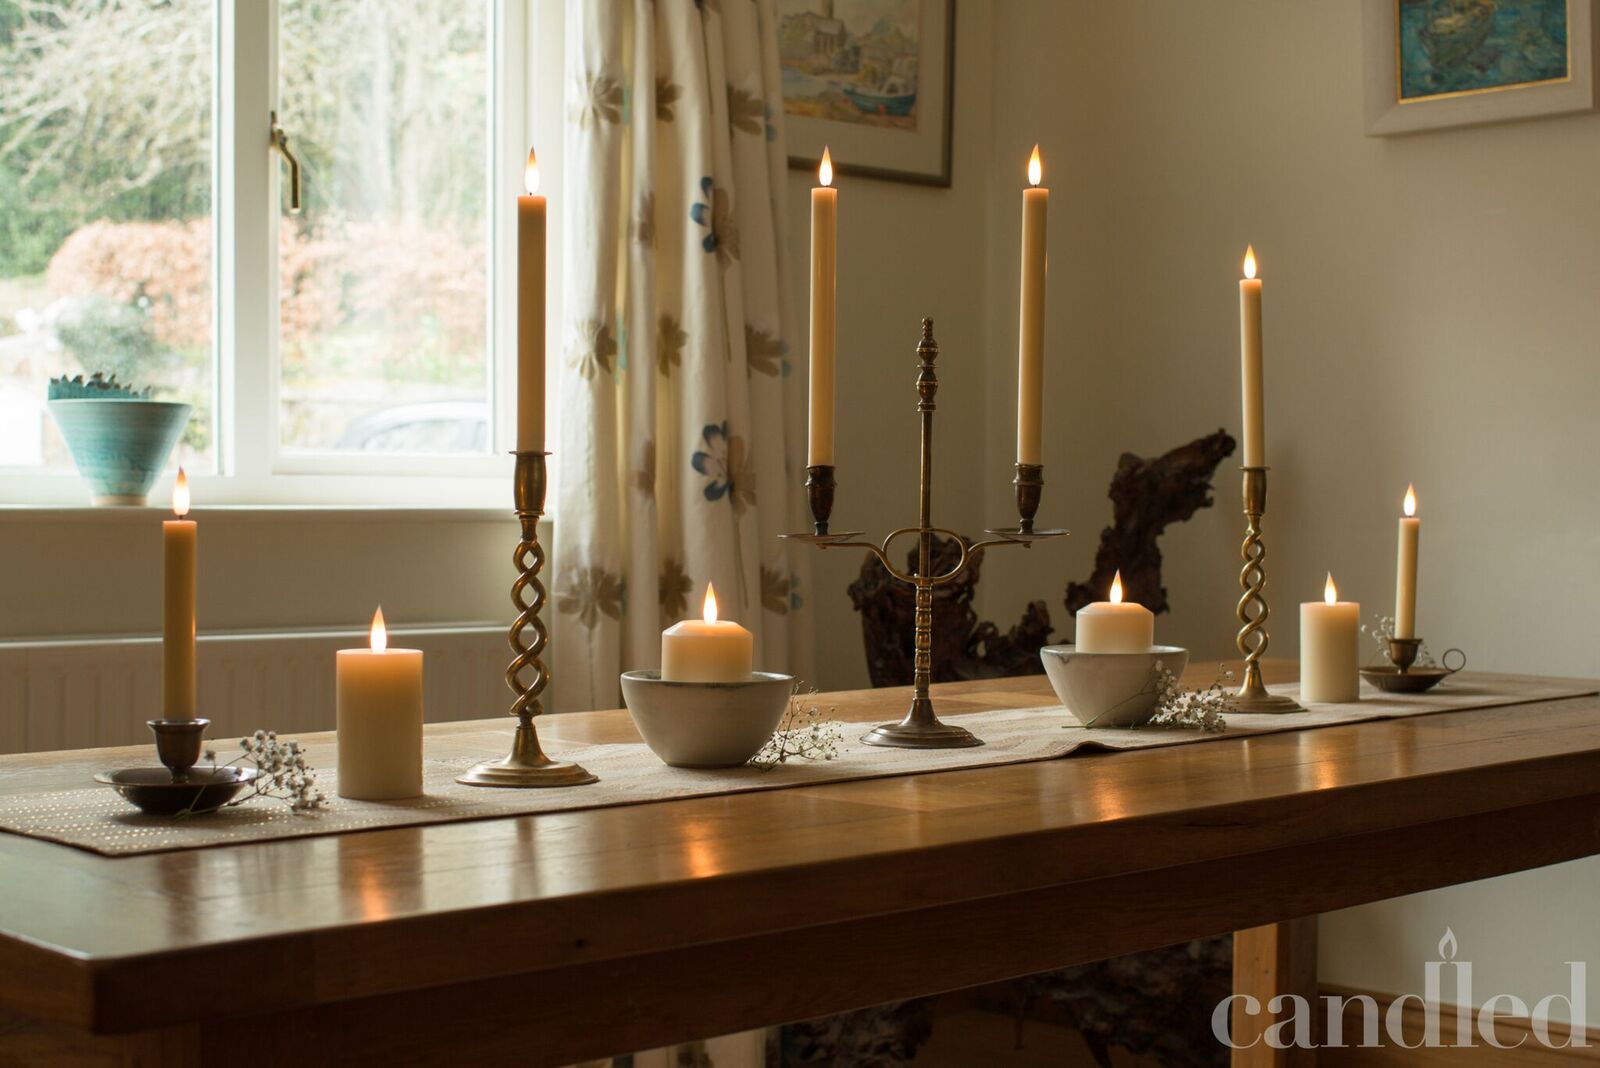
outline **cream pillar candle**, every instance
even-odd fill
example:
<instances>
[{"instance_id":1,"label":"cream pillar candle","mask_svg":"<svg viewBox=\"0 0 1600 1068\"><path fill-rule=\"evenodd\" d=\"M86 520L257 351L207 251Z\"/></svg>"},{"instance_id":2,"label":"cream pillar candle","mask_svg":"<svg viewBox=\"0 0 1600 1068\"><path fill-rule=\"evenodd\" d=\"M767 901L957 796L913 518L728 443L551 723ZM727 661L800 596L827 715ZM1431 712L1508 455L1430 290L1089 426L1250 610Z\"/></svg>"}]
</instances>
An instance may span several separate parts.
<instances>
[{"instance_id":1,"label":"cream pillar candle","mask_svg":"<svg viewBox=\"0 0 1600 1068\"><path fill-rule=\"evenodd\" d=\"M1307 702L1336 703L1356 701L1359 696L1359 625L1360 607L1358 603L1338 601L1336 587L1330 572L1326 580L1323 602L1303 602L1300 607L1301 643L1300 666L1301 700Z\"/></svg>"},{"instance_id":2,"label":"cream pillar candle","mask_svg":"<svg viewBox=\"0 0 1600 1068\"><path fill-rule=\"evenodd\" d=\"M1394 637L1404 639L1416 638L1416 592L1420 519L1416 516L1417 502L1414 487L1409 485L1403 504L1404 515L1400 518L1398 532L1397 579Z\"/></svg>"},{"instance_id":3,"label":"cream pillar candle","mask_svg":"<svg viewBox=\"0 0 1600 1068\"><path fill-rule=\"evenodd\" d=\"M341 797L362 800L393 800L422 795L423 679L423 653L416 649L388 649L386 629L380 608L374 615L368 649L338 650L336 657L336 719L338 762L338 792Z\"/></svg>"},{"instance_id":4,"label":"cream pillar candle","mask_svg":"<svg viewBox=\"0 0 1600 1068\"><path fill-rule=\"evenodd\" d=\"M180 467L173 493L172 506L176 519L163 522L164 580L163 652L163 718L183 720L196 718L196 603L197 581L197 523L184 518L190 509L190 494L185 471Z\"/></svg>"},{"instance_id":5,"label":"cream pillar candle","mask_svg":"<svg viewBox=\"0 0 1600 1068\"><path fill-rule=\"evenodd\" d=\"M1265 467L1263 365L1261 311L1262 297L1262 280L1257 277L1257 263L1252 245L1247 250L1244 261L1244 278L1239 282L1241 330L1241 346L1243 467Z\"/></svg>"},{"instance_id":6,"label":"cream pillar candle","mask_svg":"<svg viewBox=\"0 0 1600 1068\"><path fill-rule=\"evenodd\" d=\"M811 191L811 256L808 466L834 465L837 213L837 190L831 187L833 169L829 152L825 147L818 174L820 185Z\"/></svg>"},{"instance_id":7,"label":"cream pillar candle","mask_svg":"<svg viewBox=\"0 0 1600 1068\"><path fill-rule=\"evenodd\" d=\"M1098 653L1146 653L1153 647L1154 627L1153 613L1141 605L1123 602L1123 588L1118 570L1111 585L1109 601L1092 603L1079 610L1076 616L1075 647L1077 652Z\"/></svg>"},{"instance_id":8,"label":"cream pillar candle","mask_svg":"<svg viewBox=\"0 0 1600 1068\"><path fill-rule=\"evenodd\" d=\"M708 584L701 620L684 620L667 629L662 636L662 679L669 681L696 682L728 682L749 679L753 669L753 635L735 622L718 620L714 587Z\"/></svg>"},{"instance_id":9,"label":"cream pillar candle","mask_svg":"<svg viewBox=\"0 0 1600 1068\"><path fill-rule=\"evenodd\" d=\"M525 171L527 194L518 197L517 354L517 450L543 452L545 447L546 239L547 223L546 198L537 194L539 174L535 153L530 149Z\"/></svg>"},{"instance_id":10,"label":"cream pillar candle","mask_svg":"<svg viewBox=\"0 0 1600 1068\"><path fill-rule=\"evenodd\" d=\"M1038 465L1042 463L1042 399L1043 335L1047 265L1046 239L1049 190L1040 186L1042 171L1039 149L1035 144L1028 166L1029 188L1024 190L1022 219L1018 375L1018 410L1017 464Z\"/></svg>"}]
</instances>

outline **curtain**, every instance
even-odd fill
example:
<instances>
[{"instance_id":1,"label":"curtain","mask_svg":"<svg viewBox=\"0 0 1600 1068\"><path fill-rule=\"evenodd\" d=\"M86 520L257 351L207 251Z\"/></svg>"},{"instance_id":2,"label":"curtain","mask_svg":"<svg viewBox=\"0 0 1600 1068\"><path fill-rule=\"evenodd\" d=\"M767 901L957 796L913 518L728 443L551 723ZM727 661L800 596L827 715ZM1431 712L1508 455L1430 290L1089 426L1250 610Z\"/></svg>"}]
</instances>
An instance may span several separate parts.
<instances>
[{"instance_id":1,"label":"curtain","mask_svg":"<svg viewBox=\"0 0 1600 1068\"><path fill-rule=\"evenodd\" d=\"M558 710L616 706L620 671L659 666L661 629L700 612L703 591L714 582L721 618L736 620L754 633L757 669L810 674L811 652L807 555L776 535L809 527L802 494L803 440L800 380L790 364L797 345L783 277L785 153L774 0L569 0L567 9L563 346L560 365L553 584L553 686Z\"/></svg>"}]
</instances>

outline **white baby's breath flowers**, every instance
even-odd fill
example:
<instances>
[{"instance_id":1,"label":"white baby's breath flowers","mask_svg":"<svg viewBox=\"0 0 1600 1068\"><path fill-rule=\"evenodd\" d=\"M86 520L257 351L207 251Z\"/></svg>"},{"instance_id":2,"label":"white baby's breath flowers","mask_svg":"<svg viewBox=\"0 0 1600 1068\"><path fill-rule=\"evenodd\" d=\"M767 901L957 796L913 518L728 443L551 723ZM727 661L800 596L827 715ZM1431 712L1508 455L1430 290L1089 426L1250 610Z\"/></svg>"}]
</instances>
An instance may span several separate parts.
<instances>
[{"instance_id":1,"label":"white baby's breath flowers","mask_svg":"<svg viewBox=\"0 0 1600 1068\"><path fill-rule=\"evenodd\" d=\"M829 708L826 714L816 705L806 703L817 692L814 688L803 696L797 683L785 714L773 736L749 763L764 770L769 770L792 759L810 760L832 760L837 756L842 734L836 723L824 716L833 714L834 708Z\"/></svg>"},{"instance_id":2,"label":"white baby's breath flowers","mask_svg":"<svg viewBox=\"0 0 1600 1068\"><path fill-rule=\"evenodd\" d=\"M1156 711L1148 723L1153 726L1190 728L1209 733L1225 731L1226 723L1222 715L1227 701L1227 685L1235 678L1231 671L1223 670L1209 686L1202 690L1187 690L1162 661L1157 660L1153 668L1157 696Z\"/></svg>"},{"instance_id":3,"label":"white baby's breath flowers","mask_svg":"<svg viewBox=\"0 0 1600 1068\"><path fill-rule=\"evenodd\" d=\"M276 798L287 802L291 810L297 813L308 813L326 806L326 795L317 787L315 771L307 762L304 752L296 741L279 741L275 731L256 730L251 736L239 739L240 753L224 766L244 764L255 767L257 774L246 794L229 803L229 807L260 797ZM208 748L204 755L205 761L216 767L216 750Z\"/></svg>"}]
</instances>

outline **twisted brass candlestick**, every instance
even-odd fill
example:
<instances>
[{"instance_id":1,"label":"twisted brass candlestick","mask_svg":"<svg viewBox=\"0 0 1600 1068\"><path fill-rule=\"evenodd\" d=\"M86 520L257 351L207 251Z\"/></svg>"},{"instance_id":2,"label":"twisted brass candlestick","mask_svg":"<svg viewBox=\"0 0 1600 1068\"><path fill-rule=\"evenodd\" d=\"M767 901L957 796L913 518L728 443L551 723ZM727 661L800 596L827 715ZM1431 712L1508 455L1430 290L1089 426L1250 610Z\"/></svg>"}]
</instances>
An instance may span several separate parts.
<instances>
[{"instance_id":1,"label":"twisted brass candlestick","mask_svg":"<svg viewBox=\"0 0 1600 1068\"><path fill-rule=\"evenodd\" d=\"M995 538L970 545L956 532L931 525L933 417L938 383L934 365L939 352L931 319L924 318L917 350L919 369L916 383L921 424L919 525L891 531L880 544L855 540L862 532L828 533L835 486L834 469L830 464L808 467L807 487L816 532L780 536L810 542L821 548L862 548L873 554L893 578L915 586L913 699L907 715L899 722L877 726L862 738L871 745L920 749L966 747L983 744L971 731L939 721L929 694L932 664L933 589L959 577L975 554L985 548L1003 545L1031 546L1031 541L1067 535L1065 530L1034 530L1033 523L1043 485L1041 465L1017 465L1015 480L1020 520L1017 528L985 530ZM955 565L943 574L930 574L933 535L954 537L961 553ZM888 553L891 543L905 533L918 535L917 569L911 573L895 568Z\"/></svg>"},{"instance_id":2,"label":"twisted brass candlestick","mask_svg":"<svg viewBox=\"0 0 1600 1068\"><path fill-rule=\"evenodd\" d=\"M506 682L516 696L510 711L518 720L510 755L499 760L481 763L459 777L456 782L469 785L500 787L556 787L596 783L597 777L575 763L550 759L542 750L533 718L543 713L541 695L548 683L549 673L541 658L548 643L548 632L540 616L548 595L539 577L547 557L538 539L537 526L544 509L547 484L546 452L517 451L514 478L515 507L522 533L512 558L518 574L512 586L511 599L518 612L507 637L515 655L505 673ZM522 681L524 669L532 672L531 681ZM525 631L532 630L532 640L525 640Z\"/></svg>"},{"instance_id":3,"label":"twisted brass candlestick","mask_svg":"<svg viewBox=\"0 0 1600 1068\"><path fill-rule=\"evenodd\" d=\"M1241 625L1236 640L1237 649L1246 657L1240 689L1228 700L1228 708L1242 713L1287 713L1303 711L1302 707L1290 698L1268 693L1262 679L1259 663L1269 643L1269 635L1265 627L1271 612L1265 596L1266 578L1262 562L1266 554L1261 533L1261 521L1266 507L1267 487L1267 467L1242 467L1243 476L1242 493L1247 526L1240 552L1244 562L1239 579L1243 593L1237 605L1237 617Z\"/></svg>"}]
</instances>

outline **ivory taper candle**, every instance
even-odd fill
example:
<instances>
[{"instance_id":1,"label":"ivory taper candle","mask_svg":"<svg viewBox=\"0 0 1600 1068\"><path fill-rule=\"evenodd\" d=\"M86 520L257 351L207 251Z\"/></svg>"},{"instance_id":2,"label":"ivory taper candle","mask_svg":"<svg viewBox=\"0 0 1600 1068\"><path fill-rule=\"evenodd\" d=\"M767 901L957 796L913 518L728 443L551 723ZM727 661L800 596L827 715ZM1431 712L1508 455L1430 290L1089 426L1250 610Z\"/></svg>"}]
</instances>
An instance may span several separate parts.
<instances>
[{"instance_id":1,"label":"ivory taper candle","mask_svg":"<svg viewBox=\"0 0 1600 1068\"><path fill-rule=\"evenodd\" d=\"M753 673L753 635L735 622L718 619L718 608L713 586L708 584L701 620L684 620L667 629L662 636L662 680L692 682L726 682L747 680Z\"/></svg>"},{"instance_id":2,"label":"ivory taper candle","mask_svg":"<svg viewBox=\"0 0 1600 1068\"><path fill-rule=\"evenodd\" d=\"M1111 585L1108 601L1091 603L1076 613L1075 651L1087 653L1148 653L1153 646L1154 614L1140 604L1123 602L1123 588L1118 570Z\"/></svg>"},{"instance_id":3,"label":"ivory taper candle","mask_svg":"<svg viewBox=\"0 0 1600 1068\"><path fill-rule=\"evenodd\" d=\"M541 452L545 449L546 297L546 257L547 203L545 197L538 195L539 173L535 153L530 149L525 170L527 194L518 196L517 353L517 450Z\"/></svg>"},{"instance_id":4,"label":"ivory taper candle","mask_svg":"<svg viewBox=\"0 0 1600 1068\"><path fill-rule=\"evenodd\" d=\"M1240 292L1243 467L1265 467L1262 329L1262 280L1257 277L1257 261L1252 246L1248 246L1243 263L1244 278L1238 283Z\"/></svg>"},{"instance_id":5,"label":"ivory taper candle","mask_svg":"<svg viewBox=\"0 0 1600 1068\"><path fill-rule=\"evenodd\" d=\"M1039 147L1035 145L1028 164L1029 188L1024 189L1022 218L1020 304L1019 317L1017 464L1042 465L1042 406L1043 332L1047 270L1047 217L1049 190L1041 186L1042 168Z\"/></svg>"},{"instance_id":6,"label":"ivory taper candle","mask_svg":"<svg viewBox=\"0 0 1600 1068\"><path fill-rule=\"evenodd\" d=\"M163 719L187 720L196 718L196 603L197 581L197 523L184 518L190 509L190 493L185 472L180 467L172 499L173 512L178 518L163 522L164 576L163 660Z\"/></svg>"},{"instance_id":7,"label":"ivory taper candle","mask_svg":"<svg viewBox=\"0 0 1600 1068\"><path fill-rule=\"evenodd\" d=\"M820 185L811 190L811 254L808 466L834 465L837 214L837 190L831 187L833 168L829 151L825 146L818 172Z\"/></svg>"},{"instance_id":8,"label":"ivory taper candle","mask_svg":"<svg viewBox=\"0 0 1600 1068\"><path fill-rule=\"evenodd\" d=\"M375 613L369 636L369 648L338 650L336 657L336 720L338 763L338 792L341 797L363 800L393 800L422 795L423 683L423 653L416 649L388 649L386 628L380 607Z\"/></svg>"},{"instance_id":9,"label":"ivory taper candle","mask_svg":"<svg viewBox=\"0 0 1600 1068\"><path fill-rule=\"evenodd\" d=\"M1336 703L1356 701L1359 696L1359 603L1338 601L1336 584L1328 573L1322 602L1302 602L1300 612L1301 636L1300 678L1302 700L1308 702Z\"/></svg>"},{"instance_id":10,"label":"ivory taper candle","mask_svg":"<svg viewBox=\"0 0 1600 1068\"><path fill-rule=\"evenodd\" d=\"M1416 638L1416 609L1417 575L1420 520L1416 515L1417 503L1414 486L1409 485L1403 503L1404 515L1399 519L1398 538L1396 602L1395 612L1394 637L1402 639Z\"/></svg>"}]
</instances>

